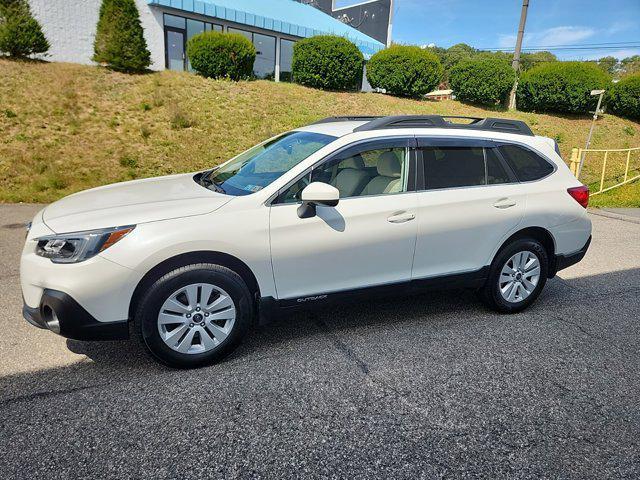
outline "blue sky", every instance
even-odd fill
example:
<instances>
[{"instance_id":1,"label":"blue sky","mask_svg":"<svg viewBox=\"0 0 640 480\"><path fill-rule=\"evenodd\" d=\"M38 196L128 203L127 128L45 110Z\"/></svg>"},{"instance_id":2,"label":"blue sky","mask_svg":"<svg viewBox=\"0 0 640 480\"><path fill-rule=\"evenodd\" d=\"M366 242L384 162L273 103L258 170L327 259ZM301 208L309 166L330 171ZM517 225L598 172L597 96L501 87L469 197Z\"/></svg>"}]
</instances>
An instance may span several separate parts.
<instances>
[{"instance_id":1,"label":"blue sky","mask_svg":"<svg viewBox=\"0 0 640 480\"><path fill-rule=\"evenodd\" d=\"M422 45L434 43L444 47L463 42L478 48L514 48L522 1L516 0L395 0L395 16L393 30L393 39L398 42ZM528 15L523 46L566 45L620 42L633 42L640 46L640 0L531 0ZM609 55L621 58L640 53L640 47L616 46L610 50L567 50L554 52L560 59L595 59ZM359 0L337 0L337 6L359 3Z\"/></svg>"}]
</instances>

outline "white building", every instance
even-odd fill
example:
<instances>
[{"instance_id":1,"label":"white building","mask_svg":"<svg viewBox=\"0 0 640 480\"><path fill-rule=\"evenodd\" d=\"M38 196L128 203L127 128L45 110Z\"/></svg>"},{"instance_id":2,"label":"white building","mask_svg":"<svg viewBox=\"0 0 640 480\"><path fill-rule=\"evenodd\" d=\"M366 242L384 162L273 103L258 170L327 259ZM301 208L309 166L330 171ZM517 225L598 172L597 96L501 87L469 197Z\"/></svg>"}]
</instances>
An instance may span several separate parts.
<instances>
[{"instance_id":1,"label":"white building","mask_svg":"<svg viewBox=\"0 0 640 480\"><path fill-rule=\"evenodd\" d=\"M138 8L152 62L151 68L155 70L169 69L184 70L190 67L185 53L186 43L191 36L206 30L217 30L243 34L256 45L257 54L253 73L260 78L269 78L286 81L290 79L293 44L299 39L320 34L334 34L344 36L354 42L367 58L384 47L382 43L312 7L292 0L135 0ZM47 60L92 64L93 46L101 0L29 0L34 16L38 19L51 46Z\"/></svg>"}]
</instances>

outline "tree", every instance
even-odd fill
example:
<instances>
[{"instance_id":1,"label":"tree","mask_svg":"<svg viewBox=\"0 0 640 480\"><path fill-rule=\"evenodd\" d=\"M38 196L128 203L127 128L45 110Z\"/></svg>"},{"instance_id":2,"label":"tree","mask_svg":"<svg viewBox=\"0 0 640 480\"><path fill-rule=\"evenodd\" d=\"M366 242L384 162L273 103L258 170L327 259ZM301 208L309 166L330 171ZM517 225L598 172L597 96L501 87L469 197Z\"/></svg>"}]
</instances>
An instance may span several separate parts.
<instances>
[{"instance_id":1,"label":"tree","mask_svg":"<svg viewBox=\"0 0 640 480\"><path fill-rule=\"evenodd\" d=\"M456 65L461 61L473 57L477 53L476 49L468 45L463 43L459 43L452 46L447 49L444 57L443 66L445 71L449 71Z\"/></svg>"},{"instance_id":2,"label":"tree","mask_svg":"<svg viewBox=\"0 0 640 480\"><path fill-rule=\"evenodd\" d=\"M558 61L557 57L552 53L548 51L538 51L540 52L528 53L522 53L520 61L520 68L522 72L527 71L532 68L540 64L549 62L553 62Z\"/></svg>"},{"instance_id":3,"label":"tree","mask_svg":"<svg viewBox=\"0 0 640 480\"><path fill-rule=\"evenodd\" d=\"M640 73L640 55L636 55L629 57L627 57L621 60L621 64L620 71L622 77L625 77L629 75L632 75L636 73Z\"/></svg>"},{"instance_id":4,"label":"tree","mask_svg":"<svg viewBox=\"0 0 640 480\"><path fill-rule=\"evenodd\" d=\"M101 5L94 47L94 61L104 64L116 71L131 72L137 72L145 70L151 63L150 54L146 43L137 8L134 0L103 0Z\"/></svg>"},{"instance_id":5,"label":"tree","mask_svg":"<svg viewBox=\"0 0 640 480\"><path fill-rule=\"evenodd\" d=\"M611 56L607 56L597 60L597 65L610 75L614 75L617 71L618 61L615 57Z\"/></svg>"},{"instance_id":6,"label":"tree","mask_svg":"<svg viewBox=\"0 0 640 480\"><path fill-rule=\"evenodd\" d=\"M35 54L44 53L48 51L50 46L37 20L32 16L29 5L26 0L0 0L0 51L12 57L26 57Z\"/></svg>"}]
</instances>

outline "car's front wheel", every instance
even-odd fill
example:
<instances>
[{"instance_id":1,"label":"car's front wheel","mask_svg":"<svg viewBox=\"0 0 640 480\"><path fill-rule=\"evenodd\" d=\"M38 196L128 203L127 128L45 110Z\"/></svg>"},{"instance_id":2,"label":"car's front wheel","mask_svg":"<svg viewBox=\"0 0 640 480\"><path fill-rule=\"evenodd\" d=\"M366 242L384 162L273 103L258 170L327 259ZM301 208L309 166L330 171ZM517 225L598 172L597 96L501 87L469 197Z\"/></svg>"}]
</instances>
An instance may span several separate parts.
<instances>
[{"instance_id":1,"label":"car's front wheel","mask_svg":"<svg viewBox=\"0 0 640 480\"><path fill-rule=\"evenodd\" d=\"M487 281L480 293L482 300L490 307L500 312L511 313L522 311L535 301L541 292L546 282L548 274L548 255L543 245L535 239L517 239L501 250L492 263Z\"/></svg>"},{"instance_id":2,"label":"car's front wheel","mask_svg":"<svg viewBox=\"0 0 640 480\"><path fill-rule=\"evenodd\" d=\"M139 333L151 353L163 363L173 367L190 368L211 364L223 358L237 347L251 323L253 312L250 292L242 278L233 271L221 266L212 264L196 264L179 268L163 276L151 286L138 306L135 319Z\"/></svg>"}]
</instances>

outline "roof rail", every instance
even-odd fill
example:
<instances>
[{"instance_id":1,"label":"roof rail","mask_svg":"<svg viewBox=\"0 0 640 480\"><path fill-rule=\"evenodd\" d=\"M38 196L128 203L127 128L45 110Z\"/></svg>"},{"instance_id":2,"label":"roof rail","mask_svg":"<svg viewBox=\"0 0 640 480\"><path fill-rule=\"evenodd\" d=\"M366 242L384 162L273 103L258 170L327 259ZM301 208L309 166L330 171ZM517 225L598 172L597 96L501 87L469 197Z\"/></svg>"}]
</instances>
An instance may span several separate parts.
<instances>
[{"instance_id":1,"label":"roof rail","mask_svg":"<svg viewBox=\"0 0 640 480\"><path fill-rule=\"evenodd\" d=\"M317 121L309 125L314 125L328 123L350 121L365 121L369 122L376 119L381 118L378 116L335 116L331 117L328 117Z\"/></svg>"},{"instance_id":2,"label":"roof rail","mask_svg":"<svg viewBox=\"0 0 640 480\"><path fill-rule=\"evenodd\" d=\"M442 128L476 130L484 130L533 136L533 133L527 124L522 121L509 119L456 116L424 115L399 115L397 116L375 117L367 123L355 128L353 132L368 131L395 128ZM447 119L466 119L471 121L468 123L453 123ZM349 118L365 119L368 117L350 117ZM339 120L329 120L332 121L341 121Z\"/></svg>"}]
</instances>

